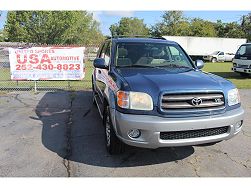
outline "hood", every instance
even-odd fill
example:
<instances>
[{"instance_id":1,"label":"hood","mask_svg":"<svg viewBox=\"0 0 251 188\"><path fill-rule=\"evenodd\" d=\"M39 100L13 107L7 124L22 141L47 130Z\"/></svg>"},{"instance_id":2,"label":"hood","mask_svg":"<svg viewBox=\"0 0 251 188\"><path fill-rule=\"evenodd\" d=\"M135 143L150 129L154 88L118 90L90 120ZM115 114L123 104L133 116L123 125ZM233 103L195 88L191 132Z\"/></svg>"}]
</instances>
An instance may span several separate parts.
<instances>
[{"instance_id":1,"label":"hood","mask_svg":"<svg viewBox=\"0 0 251 188\"><path fill-rule=\"evenodd\" d=\"M186 72L176 69L170 70L165 69L145 68L122 68L118 70L118 71L121 76L125 79L128 84L131 91L145 92L151 95L156 103L160 93L165 91L184 90L186 91L191 90L204 90L218 90L223 91L223 87L232 83L224 79L215 75L207 73L197 70L186 71Z\"/></svg>"}]
</instances>

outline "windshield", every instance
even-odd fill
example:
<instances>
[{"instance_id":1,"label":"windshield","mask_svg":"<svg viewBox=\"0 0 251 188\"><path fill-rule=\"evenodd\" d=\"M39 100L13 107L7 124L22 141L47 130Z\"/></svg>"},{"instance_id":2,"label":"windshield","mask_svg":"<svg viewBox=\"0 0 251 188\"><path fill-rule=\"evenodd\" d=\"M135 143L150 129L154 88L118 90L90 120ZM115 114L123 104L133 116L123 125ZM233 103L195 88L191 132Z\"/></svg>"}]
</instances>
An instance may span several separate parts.
<instances>
[{"instance_id":1,"label":"windshield","mask_svg":"<svg viewBox=\"0 0 251 188\"><path fill-rule=\"evenodd\" d=\"M212 55L216 55L221 51L216 51L211 54Z\"/></svg>"},{"instance_id":2,"label":"windshield","mask_svg":"<svg viewBox=\"0 0 251 188\"><path fill-rule=\"evenodd\" d=\"M251 44L249 45L244 45L240 46L240 47L237 52L236 55L239 56L251 56Z\"/></svg>"},{"instance_id":3,"label":"windshield","mask_svg":"<svg viewBox=\"0 0 251 188\"><path fill-rule=\"evenodd\" d=\"M122 43L117 43L116 58L115 62L117 67L156 67L179 68L185 68L192 69L193 65L192 64L183 51L178 45L167 44L163 43L137 43L126 42Z\"/></svg>"}]
</instances>

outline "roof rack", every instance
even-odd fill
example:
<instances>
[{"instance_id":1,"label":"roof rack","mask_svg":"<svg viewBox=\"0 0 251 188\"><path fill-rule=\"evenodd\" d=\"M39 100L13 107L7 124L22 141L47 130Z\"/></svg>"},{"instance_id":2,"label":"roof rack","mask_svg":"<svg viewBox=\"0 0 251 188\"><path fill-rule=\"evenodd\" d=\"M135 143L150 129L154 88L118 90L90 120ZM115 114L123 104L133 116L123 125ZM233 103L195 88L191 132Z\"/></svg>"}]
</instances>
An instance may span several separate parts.
<instances>
[{"instance_id":1,"label":"roof rack","mask_svg":"<svg viewBox=\"0 0 251 188\"><path fill-rule=\"evenodd\" d=\"M158 39L167 40L163 37L159 37L147 35L116 35L111 37L107 38L109 39L111 39L115 38L113 39L122 38L147 38Z\"/></svg>"},{"instance_id":2,"label":"roof rack","mask_svg":"<svg viewBox=\"0 0 251 188\"><path fill-rule=\"evenodd\" d=\"M158 39L166 40L166 38L162 37L156 37L155 38L154 36L149 38Z\"/></svg>"},{"instance_id":3,"label":"roof rack","mask_svg":"<svg viewBox=\"0 0 251 188\"><path fill-rule=\"evenodd\" d=\"M116 36L112 36L112 38L149 38L149 36L145 35L114 35Z\"/></svg>"}]
</instances>

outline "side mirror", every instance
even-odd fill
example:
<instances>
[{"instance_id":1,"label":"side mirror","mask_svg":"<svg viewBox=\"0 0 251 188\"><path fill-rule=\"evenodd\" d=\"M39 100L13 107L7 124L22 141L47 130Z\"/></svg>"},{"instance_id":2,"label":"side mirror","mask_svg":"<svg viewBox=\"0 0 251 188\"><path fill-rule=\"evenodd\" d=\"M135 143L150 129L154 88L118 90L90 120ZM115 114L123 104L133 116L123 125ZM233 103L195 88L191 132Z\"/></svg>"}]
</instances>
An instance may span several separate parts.
<instances>
[{"instance_id":1,"label":"side mirror","mask_svg":"<svg viewBox=\"0 0 251 188\"><path fill-rule=\"evenodd\" d=\"M106 69L108 69L108 67L105 62L105 59L103 58L97 58L95 59L93 64L95 68Z\"/></svg>"},{"instance_id":2,"label":"side mirror","mask_svg":"<svg viewBox=\"0 0 251 188\"><path fill-rule=\"evenodd\" d=\"M196 59L195 64L198 69L202 69L204 66L204 62L201 60L197 60Z\"/></svg>"}]
</instances>

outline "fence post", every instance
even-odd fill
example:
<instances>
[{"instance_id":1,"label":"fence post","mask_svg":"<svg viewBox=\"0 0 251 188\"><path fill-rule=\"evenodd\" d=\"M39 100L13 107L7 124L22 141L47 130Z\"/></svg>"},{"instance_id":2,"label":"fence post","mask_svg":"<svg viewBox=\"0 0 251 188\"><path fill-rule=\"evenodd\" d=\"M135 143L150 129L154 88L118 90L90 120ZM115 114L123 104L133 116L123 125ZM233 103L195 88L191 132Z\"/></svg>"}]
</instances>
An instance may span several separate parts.
<instances>
[{"instance_id":1,"label":"fence post","mask_svg":"<svg viewBox=\"0 0 251 188\"><path fill-rule=\"evenodd\" d=\"M34 88L36 94L37 92L37 81L34 82Z\"/></svg>"}]
</instances>

